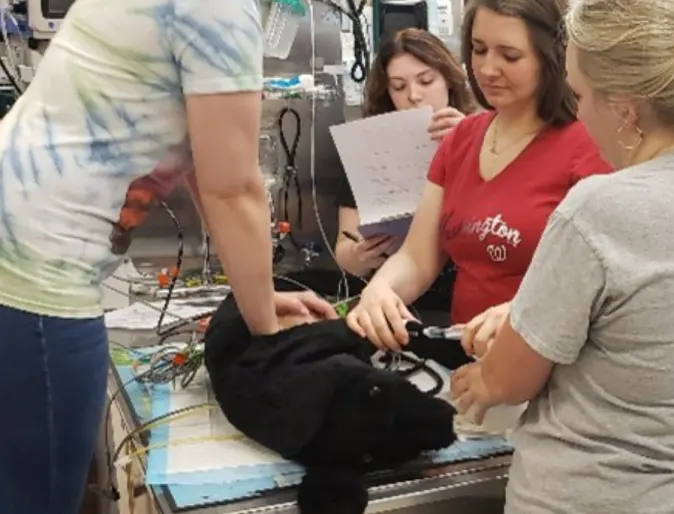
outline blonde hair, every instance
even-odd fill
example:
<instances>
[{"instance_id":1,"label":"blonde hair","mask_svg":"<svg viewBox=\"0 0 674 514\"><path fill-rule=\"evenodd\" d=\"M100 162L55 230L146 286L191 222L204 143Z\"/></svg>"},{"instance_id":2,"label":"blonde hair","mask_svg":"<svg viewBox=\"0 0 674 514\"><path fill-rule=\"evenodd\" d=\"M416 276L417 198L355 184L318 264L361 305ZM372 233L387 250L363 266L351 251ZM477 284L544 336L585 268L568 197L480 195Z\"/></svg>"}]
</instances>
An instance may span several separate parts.
<instances>
[{"instance_id":1,"label":"blonde hair","mask_svg":"<svg viewBox=\"0 0 674 514\"><path fill-rule=\"evenodd\" d=\"M599 93L607 94L623 94L647 102L660 123L674 126L674 36L671 31L674 26L674 0L573 0L566 17L566 24L569 40L577 47L579 67Z\"/></svg>"}]
</instances>

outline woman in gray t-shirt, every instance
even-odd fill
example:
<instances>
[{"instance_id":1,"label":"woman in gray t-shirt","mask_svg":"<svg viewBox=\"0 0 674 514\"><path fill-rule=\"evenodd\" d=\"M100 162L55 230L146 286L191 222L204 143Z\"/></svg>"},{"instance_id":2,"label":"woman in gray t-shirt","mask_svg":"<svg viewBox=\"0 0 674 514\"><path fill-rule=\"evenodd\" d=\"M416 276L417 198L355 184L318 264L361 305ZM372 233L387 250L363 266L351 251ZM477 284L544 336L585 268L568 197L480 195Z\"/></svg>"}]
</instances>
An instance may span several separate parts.
<instances>
[{"instance_id":1,"label":"woman in gray t-shirt","mask_svg":"<svg viewBox=\"0 0 674 514\"><path fill-rule=\"evenodd\" d=\"M460 410L531 401L513 437L516 449L510 474L506 506L506 514L671 514L674 510L674 330L674 108L674 1L575 0L567 17L568 46L567 57L568 80L579 97L579 117L618 172L612 175L590 177L575 187L551 217L530 268L504 322L490 346L465 336L464 346L481 359L455 372L451 387ZM469 326L468 334L475 334L476 325L489 326L488 314Z\"/></svg>"}]
</instances>

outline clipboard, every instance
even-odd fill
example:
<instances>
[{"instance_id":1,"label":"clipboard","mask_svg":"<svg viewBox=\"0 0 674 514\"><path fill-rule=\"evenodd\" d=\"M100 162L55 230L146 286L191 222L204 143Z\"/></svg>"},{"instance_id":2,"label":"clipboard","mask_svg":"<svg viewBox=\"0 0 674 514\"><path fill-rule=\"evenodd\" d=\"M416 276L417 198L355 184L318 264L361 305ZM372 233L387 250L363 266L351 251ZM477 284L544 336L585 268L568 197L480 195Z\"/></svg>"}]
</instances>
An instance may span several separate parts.
<instances>
[{"instance_id":1,"label":"clipboard","mask_svg":"<svg viewBox=\"0 0 674 514\"><path fill-rule=\"evenodd\" d=\"M398 111L362 119L334 126L330 130L355 199L361 221L360 232L366 239L375 235L391 235L404 239L426 183L428 170L438 145L431 140L427 130L433 115L431 106L403 111Z\"/></svg>"}]
</instances>

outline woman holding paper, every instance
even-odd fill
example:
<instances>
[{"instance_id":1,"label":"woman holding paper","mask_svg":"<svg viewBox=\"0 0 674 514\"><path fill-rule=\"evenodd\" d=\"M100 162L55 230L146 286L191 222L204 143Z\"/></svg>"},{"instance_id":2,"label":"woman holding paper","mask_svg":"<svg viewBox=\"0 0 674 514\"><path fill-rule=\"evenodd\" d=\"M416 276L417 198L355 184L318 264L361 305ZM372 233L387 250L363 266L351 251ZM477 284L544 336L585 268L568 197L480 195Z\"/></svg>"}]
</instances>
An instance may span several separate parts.
<instances>
[{"instance_id":1,"label":"woman holding paper","mask_svg":"<svg viewBox=\"0 0 674 514\"><path fill-rule=\"evenodd\" d=\"M427 106L431 106L435 112L432 122L428 129L429 135L433 140L440 141L446 133L474 109L475 105L467 84L467 78L458 59L446 48L440 39L426 31L415 29L406 29L399 32L390 40L383 44L368 76L365 88L364 116L372 116L389 112ZM367 276L382 265L386 258L401 243L390 236L380 236L364 239L358 232L360 220L355 200L347 179L340 186L336 199L339 210L339 233L335 250L337 261L342 268L356 276Z\"/></svg>"},{"instance_id":2,"label":"woman holding paper","mask_svg":"<svg viewBox=\"0 0 674 514\"><path fill-rule=\"evenodd\" d=\"M349 326L379 347L399 350L409 339L402 320L411 316L406 307L429 287L450 257L457 269L449 323L464 324L488 308L512 300L525 274L549 216L574 184L586 176L611 171L583 126L576 118L577 99L565 80L564 62L563 13L566 6L559 0L473 0L467 8L464 21L463 57L467 67L470 84L477 99L488 111L465 118L442 142L431 165L426 186L406 240L400 250L386 262L363 292L361 302L348 316Z\"/></svg>"}]
</instances>

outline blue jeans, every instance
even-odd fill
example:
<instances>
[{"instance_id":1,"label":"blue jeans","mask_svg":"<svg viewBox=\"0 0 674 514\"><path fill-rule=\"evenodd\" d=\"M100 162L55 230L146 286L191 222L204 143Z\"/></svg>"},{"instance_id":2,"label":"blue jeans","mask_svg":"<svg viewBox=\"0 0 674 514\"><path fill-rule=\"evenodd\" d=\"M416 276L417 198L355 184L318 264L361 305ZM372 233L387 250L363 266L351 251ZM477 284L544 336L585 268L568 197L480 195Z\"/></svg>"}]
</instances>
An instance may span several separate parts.
<instances>
[{"instance_id":1,"label":"blue jeans","mask_svg":"<svg viewBox=\"0 0 674 514\"><path fill-rule=\"evenodd\" d=\"M102 318L83 320L51 318L0 306L0 354L3 358L0 374L0 513L5 514L76 514L80 508L89 467L92 461L105 403L108 359L107 333Z\"/></svg>"}]
</instances>

